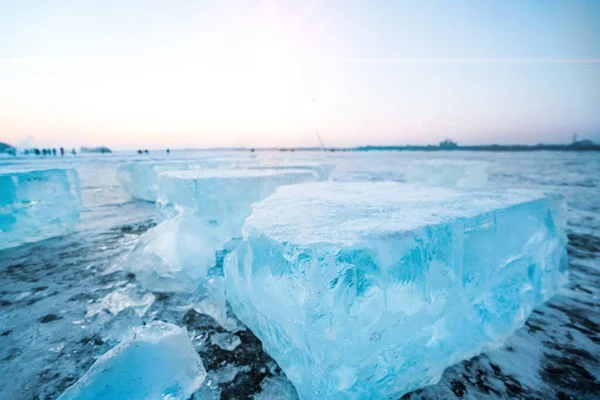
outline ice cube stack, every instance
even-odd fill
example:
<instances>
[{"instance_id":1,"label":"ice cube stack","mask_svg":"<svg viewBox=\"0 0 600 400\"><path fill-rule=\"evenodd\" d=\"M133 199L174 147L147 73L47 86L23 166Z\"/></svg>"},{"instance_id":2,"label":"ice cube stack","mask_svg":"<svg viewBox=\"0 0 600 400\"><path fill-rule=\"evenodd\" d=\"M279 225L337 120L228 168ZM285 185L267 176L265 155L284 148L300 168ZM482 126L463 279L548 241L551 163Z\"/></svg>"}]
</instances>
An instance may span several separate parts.
<instances>
[{"instance_id":1,"label":"ice cube stack","mask_svg":"<svg viewBox=\"0 0 600 400\"><path fill-rule=\"evenodd\" d=\"M468 191L389 182L365 183L324 182L281 187L271 196L255 206L243 228L244 242L225 259L226 293L234 312L261 340L266 351L276 360L303 398L392 398L439 380L445 368L500 343L521 326L534 307L554 295L565 277L566 262L563 205L559 198L534 192L515 190Z\"/></svg>"},{"instance_id":2,"label":"ice cube stack","mask_svg":"<svg viewBox=\"0 0 600 400\"><path fill-rule=\"evenodd\" d=\"M62 235L73 230L79 218L80 199L79 194L79 183L76 171L69 169L49 169L6 173L0 174L0 249L9 248Z\"/></svg>"}]
</instances>

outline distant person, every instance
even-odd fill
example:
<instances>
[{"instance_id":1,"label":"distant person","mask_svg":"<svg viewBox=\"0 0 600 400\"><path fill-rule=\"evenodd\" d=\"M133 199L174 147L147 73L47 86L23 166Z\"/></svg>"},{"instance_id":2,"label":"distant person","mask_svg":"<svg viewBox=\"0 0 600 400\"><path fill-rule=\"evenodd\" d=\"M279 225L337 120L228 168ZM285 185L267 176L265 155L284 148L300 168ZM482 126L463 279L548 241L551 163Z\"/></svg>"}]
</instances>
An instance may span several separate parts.
<instances>
[{"instance_id":1,"label":"distant person","mask_svg":"<svg viewBox=\"0 0 600 400\"><path fill-rule=\"evenodd\" d=\"M61 156L64 156L65 152L63 147L60 147L60 152Z\"/></svg>"},{"instance_id":2,"label":"distant person","mask_svg":"<svg viewBox=\"0 0 600 400\"><path fill-rule=\"evenodd\" d=\"M170 149L166 149L166 153L169 154L170 153Z\"/></svg>"},{"instance_id":3,"label":"distant person","mask_svg":"<svg viewBox=\"0 0 600 400\"><path fill-rule=\"evenodd\" d=\"M57 152L55 148L53 148L52 151L52 155L55 156L57 155Z\"/></svg>"},{"instance_id":4,"label":"distant person","mask_svg":"<svg viewBox=\"0 0 600 400\"><path fill-rule=\"evenodd\" d=\"M73 153L71 154L76 155L76 151L73 147L72 152Z\"/></svg>"},{"instance_id":5,"label":"distant person","mask_svg":"<svg viewBox=\"0 0 600 400\"><path fill-rule=\"evenodd\" d=\"M33 150L34 154L39 156L40 154L40 150L36 148L34 149Z\"/></svg>"},{"instance_id":6,"label":"distant person","mask_svg":"<svg viewBox=\"0 0 600 400\"><path fill-rule=\"evenodd\" d=\"M29 150L27 149L25 149L24 152L25 155L28 155L29 154Z\"/></svg>"},{"instance_id":7,"label":"distant person","mask_svg":"<svg viewBox=\"0 0 600 400\"><path fill-rule=\"evenodd\" d=\"M141 155L142 153L143 155L143 151L140 149L136 152Z\"/></svg>"},{"instance_id":8,"label":"distant person","mask_svg":"<svg viewBox=\"0 0 600 400\"><path fill-rule=\"evenodd\" d=\"M147 154L150 152L146 149L145 151L144 149L144 153Z\"/></svg>"}]
</instances>

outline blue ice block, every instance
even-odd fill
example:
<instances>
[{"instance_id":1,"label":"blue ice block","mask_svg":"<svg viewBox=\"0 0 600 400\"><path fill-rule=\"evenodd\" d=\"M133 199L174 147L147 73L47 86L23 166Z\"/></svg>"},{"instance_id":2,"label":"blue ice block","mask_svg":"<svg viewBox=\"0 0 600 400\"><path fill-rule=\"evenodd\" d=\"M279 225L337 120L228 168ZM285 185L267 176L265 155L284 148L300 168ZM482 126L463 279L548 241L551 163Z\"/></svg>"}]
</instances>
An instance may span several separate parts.
<instances>
[{"instance_id":1,"label":"blue ice block","mask_svg":"<svg viewBox=\"0 0 600 400\"><path fill-rule=\"evenodd\" d=\"M278 186L303 182L318 181L318 175L315 171L306 169L205 169L165 172L160 175L157 190L157 204L169 218L142 235L138 244L122 263L122 268L133 272L144 287L150 290L169 292L193 292L216 262L216 251L224 246L230 240L241 236L241 228L245 219L250 215L252 204L265 198L274 192Z\"/></svg>"},{"instance_id":2,"label":"blue ice block","mask_svg":"<svg viewBox=\"0 0 600 400\"><path fill-rule=\"evenodd\" d=\"M236 314L256 335L296 387L301 398L397 398L409 391L438 382L446 367L498 345L523 324L532 309L555 294L566 277L565 227L564 206L561 198L541 193L515 190L487 191L449 189L389 182L356 183L324 182L281 187L270 197L255 205L243 228L244 242L225 258L226 296Z\"/></svg>"},{"instance_id":3,"label":"blue ice block","mask_svg":"<svg viewBox=\"0 0 600 400\"><path fill-rule=\"evenodd\" d=\"M0 173L0 249L8 248L61 235L73 230L79 218L80 201L78 176L75 170L67 169L53 169L46 170Z\"/></svg>"},{"instance_id":4,"label":"blue ice block","mask_svg":"<svg viewBox=\"0 0 600 400\"><path fill-rule=\"evenodd\" d=\"M144 400L155 399L186 400L200 387L206 376L206 371L184 328L159 321L155 321L126 335L121 343L100 357L80 380L66 390L58 399L63 400Z\"/></svg>"}]
</instances>

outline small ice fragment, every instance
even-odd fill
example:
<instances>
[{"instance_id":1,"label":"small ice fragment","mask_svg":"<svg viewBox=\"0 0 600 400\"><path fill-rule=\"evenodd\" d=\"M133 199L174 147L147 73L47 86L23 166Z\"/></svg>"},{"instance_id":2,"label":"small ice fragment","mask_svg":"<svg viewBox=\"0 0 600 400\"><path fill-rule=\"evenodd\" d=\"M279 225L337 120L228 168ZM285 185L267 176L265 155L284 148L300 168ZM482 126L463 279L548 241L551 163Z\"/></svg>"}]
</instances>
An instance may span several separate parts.
<instances>
[{"instance_id":1,"label":"small ice fragment","mask_svg":"<svg viewBox=\"0 0 600 400\"><path fill-rule=\"evenodd\" d=\"M197 313L207 315L213 318L221 327L230 332L235 332L246 329L233 318L228 315L224 286L224 280L222 276L213 276L204 281L198 291L203 293L204 295L202 299L194 304L193 308Z\"/></svg>"},{"instance_id":2,"label":"small ice fragment","mask_svg":"<svg viewBox=\"0 0 600 400\"><path fill-rule=\"evenodd\" d=\"M294 387L289 380L287 380L284 376L278 375L276 376L265 378L261 383L261 392L260 392L253 396L253 400L294 400L299 398Z\"/></svg>"},{"instance_id":3,"label":"small ice fragment","mask_svg":"<svg viewBox=\"0 0 600 400\"><path fill-rule=\"evenodd\" d=\"M65 391L58 399L63 400L113 400L117 399L140 400L155 399L186 400L199 388L207 375L200 358L190 342L185 329L158 320L148 325L135 330L118 345L100 357L79 381Z\"/></svg>"},{"instance_id":4,"label":"small ice fragment","mask_svg":"<svg viewBox=\"0 0 600 400\"><path fill-rule=\"evenodd\" d=\"M483 188L487 186L487 163L474 161L438 160L430 160L426 161L415 161L409 164L406 177L407 182L432 186L464 189Z\"/></svg>"},{"instance_id":5,"label":"small ice fragment","mask_svg":"<svg viewBox=\"0 0 600 400\"><path fill-rule=\"evenodd\" d=\"M97 302L91 304L88 308L86 313L86 317L89 318L105 310L109 312L114 316L123 310L130 308L134 310L140 318L142 317L154 302L155 296L151 293L142 293L134 285L130 284L125 287L118 289L106 295Z\"/></svg>"},{"instance_id":6,"label":"small ice fragment","mask_svg":"<svg viewBox=\"0 0 600 400\"><path fill-rule=\"evenodd\" d=\"M231 333L213 333L210 338L211 344L215 345L226 351L233 351L237 346L241 344L240 338L236 335Z\"/></svg>"},{"instance_id":7,"label":"small ice fragment","mask_svg":"<svg viewBox=\"0 0 600 400\"><path fill-rule=\"evenodd\" d=\"M75 170L64 169L46 170L8 173L0 173L0 249L14 247L26 243L34 242L65 234L73 230L79 218L80 201L79 192L79 180Z\"/></svg>"}]
</instances>

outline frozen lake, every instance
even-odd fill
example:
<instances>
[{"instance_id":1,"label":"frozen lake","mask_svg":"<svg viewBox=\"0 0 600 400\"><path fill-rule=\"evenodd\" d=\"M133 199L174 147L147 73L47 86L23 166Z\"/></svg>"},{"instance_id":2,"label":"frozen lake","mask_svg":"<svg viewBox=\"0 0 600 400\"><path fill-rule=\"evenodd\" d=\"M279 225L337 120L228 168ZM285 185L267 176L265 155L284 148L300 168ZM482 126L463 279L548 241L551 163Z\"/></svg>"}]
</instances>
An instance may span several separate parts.
<instances>
[{"instance_id":1,"label":"frozen lake","mask_svg":"<svg viewBox=\"0 0 600 400\"><path fill-rule=\"evenodd\" d=\"M229 333L210 317L193 310L194 299L180 294L150 293L142 289L134 275L114 268L142 234L161 219L154 204L131 199L118 184L114 171L121 161L154 159L167 161L213 159L240 161L255 158L274 164L297 160L326 162L337 165L330 179L341 181L405 181L408 163L415 160L452 159L486 161L488 165L488 188L523 187L564 194L568 204L568 227L570 272L569 283L560 294L534 312L527 322L504 346L449 368L440 383L404 396L411 399L466 398L597 398L600 394L600 197L600 155L596 153L527 152L519 153L432 152L355 152L337 153L309 152L176 152L155 152L145 155L125 153L55 157L0 158L0 172L46 168L75 168L80 176L82 205L80 219L74 234L0 251L0 399L54 399L84 374L96 358L114 346L116 338L110 335L122 324L133 325L162 320L187 328L208 372L207 380L193 398L294 398L295 392L275 362L262 350L261 343L247 330ZM115 318L98 308L110 293L121 289L128 291L138 302L137 308L149 307L141 318L134 312Z\"/></svg>"}]
</instances>

